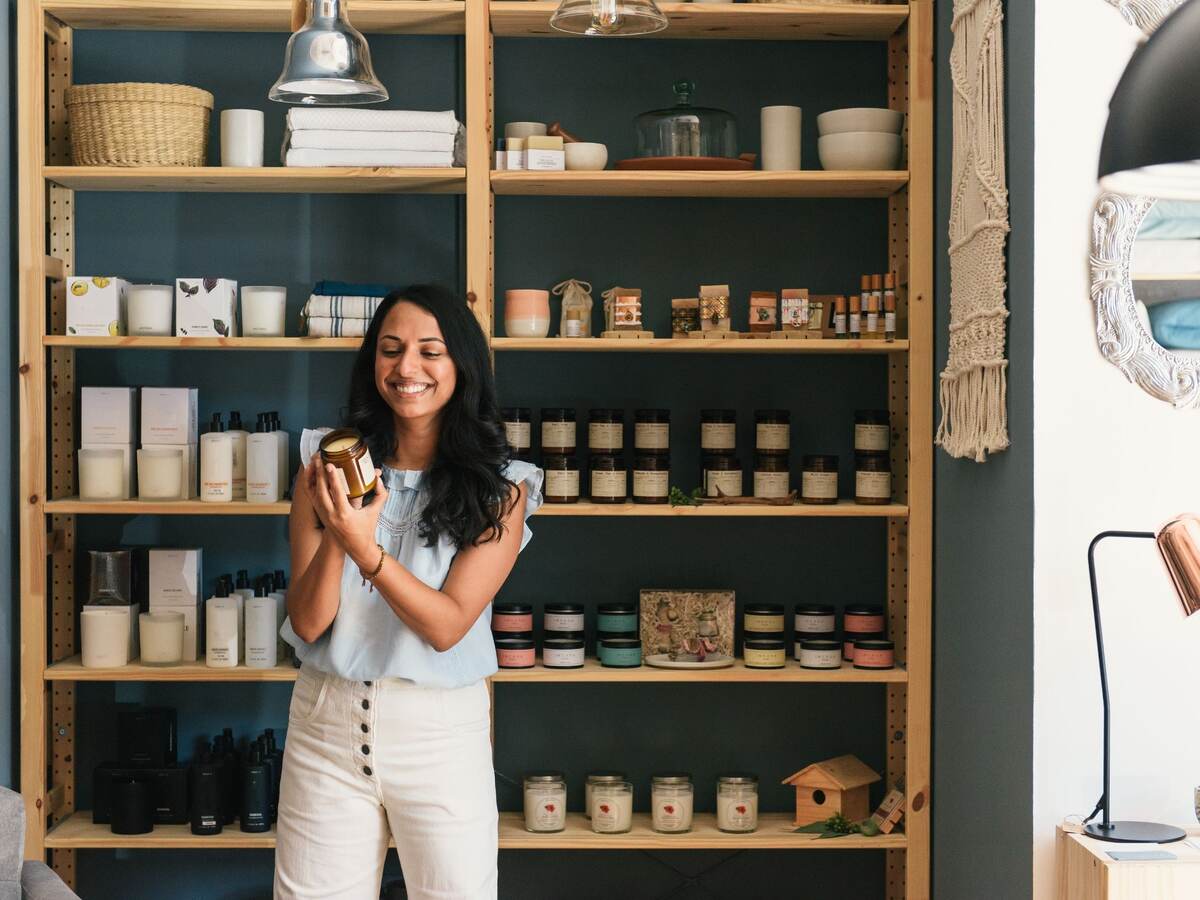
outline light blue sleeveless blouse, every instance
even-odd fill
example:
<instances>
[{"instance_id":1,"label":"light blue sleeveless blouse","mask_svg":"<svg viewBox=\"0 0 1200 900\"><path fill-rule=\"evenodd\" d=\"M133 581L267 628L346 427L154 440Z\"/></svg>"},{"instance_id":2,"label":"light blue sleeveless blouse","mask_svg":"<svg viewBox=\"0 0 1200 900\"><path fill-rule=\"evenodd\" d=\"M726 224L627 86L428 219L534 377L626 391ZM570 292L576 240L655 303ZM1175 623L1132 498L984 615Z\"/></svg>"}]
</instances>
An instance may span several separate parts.
<instances>
[{"instance_id":1,"label":"light blue sleeveless blouse","mask_svg":"<svg viewBox=\"0 0 1200 900\"><path fill-rule=\"evenodd\" d=\"M445 652L439 652L403 623L380 594L364 584L357 566L347 557L342 575L340 606L332 626L312 644L296 636L288 618L279 632L304 664L350 680L373 680L388 677L402 678L423 686L449 688L469 685L496 672L497 664L491 629L490 603L459 643ZM457 551L445 536L431 547L420 537L416 521L427 498L421 487L423 472L385 467L382 474L389 492L375 537L385 550L428 586L441 590ZM509 463L504 475L515 484L524 483L527 491L521 547L522 551L532 536L526 520L542 505L542 471L531 463L515 460ZM397 534L409 525L407 534Z\"/></svg>"}]
</instances>

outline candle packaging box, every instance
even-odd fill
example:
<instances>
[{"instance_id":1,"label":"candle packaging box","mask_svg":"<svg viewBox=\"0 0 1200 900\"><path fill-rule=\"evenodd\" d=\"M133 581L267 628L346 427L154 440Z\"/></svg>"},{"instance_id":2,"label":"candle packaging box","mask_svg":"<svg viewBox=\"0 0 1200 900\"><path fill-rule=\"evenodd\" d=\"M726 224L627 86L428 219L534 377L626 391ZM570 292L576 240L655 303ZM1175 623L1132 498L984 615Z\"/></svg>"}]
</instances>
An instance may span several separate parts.
<instances>
[{"instance_id":1,"label":"candle packaging box","mask_svg":"<svg viewBox=\"0 0 1200 900\"><path fill-rule=\"evenodd\" d=\"M783 289L782 294L782 313L780 325L782 330L798 331L808 327L809 319L809 294L808 289L798 288L796 289Z\"/></svg>"},{"instance_id":2,"label":"candle packaging box","mask_svg":"<svg viewBox=\"0 0 1200 900\"><path fill-rule=\"evenodd\" d=\"M198 448L196 443L184 444L173 444L143 443L141 448L146 450L163 449L178 449L182 451L182 482L180 487L179 498L186 500L195 499L198 494L197 484Z\"/></svg>"},{"instance_id":3,"label":"candle packaging box","mask_svg":"<svg viewBox=\"0 0 1200 900\"><path fill-rule=\"evenodd\" d=\"M137 387L82 387L81 392L81 445L130 445L137 441L136 416L138 393Z\"/></svg>"},{"instance_id":4,"label":"candle packaging box","mask_svg":"<svg viewBox=\"0 0 1200 900\"><path fill-rule=\"evenodd\" d=\"M128 282L118 277L110 276L72 276L68 278L66 300L67 334L85 336L117 336L126 335Z\"/></svg>"},{"instance_id":5,"label":"candle packaging box","mask_svg":"<svg viewBox=\"0 0 1200 900\"><path fill-rule=\"evenodd\" d=\"M86 604L82 606L82 611L98 610L110 614L123 616L127 621L127 626L129 634L129 646L128 657L131 661L137 659L140 654L139 639L139 622L140 604L135 603L127 606L98 605Z\"/></svg>"},{"instance_id":6,"label":"candle packaging box","mask_svg":"<svg viewBox=\"0 0 1200 900\"><path fill-rule=\"evenodd\" d=\"M749 329L751 333L768 333L776 329L777 317L777 297L774 291L752 291L750 296Z\"/></svg>"},{"instance_id":7,"label":"candle packaging box","mask_svg":"<svg viewBox=\"0 0 1200 900\"><path fill-rule=\"evenodd\" d=\"M640 594L640 636L645 657L665 654L673 660L680 655L695 655L699 640L705 641L706 654L732 656L734 651L734 626L736 595L733 590L701 590L641 589Z\"/></svg>"},{"instance_id":8,"label":"candle packaging box","mask_svg":"<svg viewBox=\"0 0 1200 900\"><path fill-rule=\"evenodd\" d=\"M175 331L177 336L235 337L239 334L236 316L238 285L235 280L210 277L176 278L175 301Z\"/></svg>"},{"instance_id":9,"label":"candle packaging box","mask_svg":"<svg viewBox=\"0 0 1200 900\"><path fill-rule=\"evenodd\" d=\"M183 661L193 662L203 656L203 629L202 604L199 597L199 588L202 583L202 550L198 548L155 548L148 551L149 608L151 612L174 611L184 613Z\"/></svg>"},{"instance_id":10,"label":"candle packaging box","mask_svg":"<svg viewBox=\"0 0 1200 900\"><path fill-rule=\"evenodd\" d=\"M525 139L525 168L529 170L552 171L561 171L565 169L565 154L563 138L559 136L543 136L531 135Z\"/></svg>"},{"instance_id":11,"label":"candle packaging box","mask_svg":"<svg viewBox=\"0 0 1200 900\"><path fill-rule=\"evenodd\" d=\"M136 485L134 475L134 467L133 463L136 458L135 448L134 444L116 444L93 442L83 442L79 448L85 450L111 450L118 449L122 451L123 458L122 481L122 496L126 499L136 496Z\"/></svg>"},{"instance_id":12,"label":"candle packaging box","mask_svg":"<svg viewBox=\"0 0 1200 900\"><path fill-rule=\"evenodd\" d=\"M174 388L144 387L141 392L141 443L143 447L158 445L181 445L198 443L198 388Z\"/></svg>"}]
</instances>

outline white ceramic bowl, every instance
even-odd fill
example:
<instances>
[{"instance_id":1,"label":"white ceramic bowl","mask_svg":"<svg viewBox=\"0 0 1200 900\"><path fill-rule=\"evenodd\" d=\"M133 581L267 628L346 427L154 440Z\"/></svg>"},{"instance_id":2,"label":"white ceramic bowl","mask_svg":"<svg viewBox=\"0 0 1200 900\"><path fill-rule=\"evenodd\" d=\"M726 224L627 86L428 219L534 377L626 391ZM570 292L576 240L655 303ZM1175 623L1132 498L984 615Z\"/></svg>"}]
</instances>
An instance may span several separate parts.
<instances>
[{"instance_id":1,"label":"white ceramic bowl","mask_svg":"<svg viewBox=\"0 0 1200 900\"><path fill-rule=\"evenodd\" d=\"M901 152L901 137L897 134L873 132L849 132L820 136L818 140L818 154L824 170L894 170L898 168Z\"/></svg>"},{"instance_id":2,"label":"white ceramic bowl","mask_svg":"<svg viewBox=\"0 0 1200 900\"><path fill-rule=\"evenodd\" d=\"M903 126L904 114L895 110L880 108L844 108L825 112L816 117L819 136L850 132L881 132L899 134Z\"/></svg>"},{"instance_id":3,"label":"white ceramic bowl","mask_svg":"<svg viewBox=\"0 0 1200 900\"><path fill-rule=\"evenodd\" d=\"M606 145L600 143L574 142L564 144L565 154L565 166L567 170L590 171L603 170L607 162L608 154Z\"/></svg>"}]
</instances>

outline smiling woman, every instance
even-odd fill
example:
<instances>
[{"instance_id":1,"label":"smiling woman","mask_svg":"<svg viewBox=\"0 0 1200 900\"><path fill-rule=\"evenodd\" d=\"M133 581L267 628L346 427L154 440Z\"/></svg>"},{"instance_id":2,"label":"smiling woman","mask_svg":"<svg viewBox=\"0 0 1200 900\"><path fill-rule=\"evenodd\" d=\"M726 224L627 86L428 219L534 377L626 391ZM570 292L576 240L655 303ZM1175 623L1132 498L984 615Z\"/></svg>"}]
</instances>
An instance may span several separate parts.
<instances>
[{"instance_id":1,"label":"smiling woman","mask_svg":"<svg viewBox=\"0 0 1200 900\"><path fill-rule=\"evenodd\" d=\"M462 300L438 287L418 285L391 293L375 313L352 369L347 427L363 437L372 459L383 461L373 495L349 499L338 468L315 456L296 480L289 528L293 572L283 633L303 663L292 702L279 807L275 898L376 898L390 832L398 849L410 898L495 898L497 817L489 735L488 694L483 679L497 670L490 630L490 604L531 535L524 520L542 503L540 469L509 457L482 333Z\"/></svg>"}]
</instances>

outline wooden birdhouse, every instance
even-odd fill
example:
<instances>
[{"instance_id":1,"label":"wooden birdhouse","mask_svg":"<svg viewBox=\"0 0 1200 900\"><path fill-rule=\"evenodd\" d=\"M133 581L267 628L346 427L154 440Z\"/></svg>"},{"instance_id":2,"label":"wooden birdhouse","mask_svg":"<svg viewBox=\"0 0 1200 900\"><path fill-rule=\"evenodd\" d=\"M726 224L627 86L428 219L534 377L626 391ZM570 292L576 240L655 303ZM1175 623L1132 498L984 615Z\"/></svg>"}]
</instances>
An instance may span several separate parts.
<instances>
[{"instance_id":1,"label":"wooden birdhouse","mask_svg":"<svg viewBox=\"0 0 1200 900\"><path fill-rule=\"evenodd\" d=\"M881 780L881 776L853 755L845 755L812 764L784 779L782 783L794 785L796 792L796 810L794 826L798 827L827 819L837 813L854 823L870 816L869 785Z\"/></svg>"}]
</instances>

